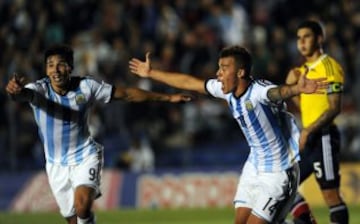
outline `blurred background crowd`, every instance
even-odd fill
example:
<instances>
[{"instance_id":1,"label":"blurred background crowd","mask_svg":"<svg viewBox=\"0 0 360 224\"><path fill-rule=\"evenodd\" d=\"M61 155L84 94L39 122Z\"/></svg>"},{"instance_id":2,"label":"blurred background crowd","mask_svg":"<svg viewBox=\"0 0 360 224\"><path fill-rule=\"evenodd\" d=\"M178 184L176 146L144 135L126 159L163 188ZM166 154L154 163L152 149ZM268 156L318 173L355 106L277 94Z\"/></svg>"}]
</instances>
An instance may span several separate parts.
<instances>
[{"instance_id":1,"label":"blurred background crowd","mask_svg":"<svg viewBox=\"0 0 360 224\"><path fill-rule=\"evenodd\" d=\"M218 52L225 46L240 45L247 47L254 57L253 77L268 79L281 85L290 69L301 64L302 60L296 49L296 27L299 22L308 18L318 19L322 22L327 33L325 51L339 61L345 70L346 80L342 114L337 119L343 138L342 161L360 161L360 77L360 2L355 0L271 0L201 0L197 1L183 0L51 0L0 0L0 132L0 171L15 171L41 169L44 165L43 153L30 107L26 104L10 102L4 89L7 82L14 72L25 75L30 82L44 76L43 53L48 46L57 43L67 43L74 47L75 55L74 75L92 75L115 85L134 86L159 92L179 92L154 81L138 78L128 72L128 60L133 57L144 59L145 52L152 51L153 67L192 74L205 78L214 77L217 69ZM134 171L166 167L190 168L200 166L236 166L246 155L248 149L240 131L224 103L205 96L194 95L197 99L187 104L145 103L140 104L117 102L107 105L97 105L91 116L91 132L105 147L105 163L107 167L129 168L129 156L134 147L147 152L142 153L149 164Z\"/></svg>"}]
</instances>

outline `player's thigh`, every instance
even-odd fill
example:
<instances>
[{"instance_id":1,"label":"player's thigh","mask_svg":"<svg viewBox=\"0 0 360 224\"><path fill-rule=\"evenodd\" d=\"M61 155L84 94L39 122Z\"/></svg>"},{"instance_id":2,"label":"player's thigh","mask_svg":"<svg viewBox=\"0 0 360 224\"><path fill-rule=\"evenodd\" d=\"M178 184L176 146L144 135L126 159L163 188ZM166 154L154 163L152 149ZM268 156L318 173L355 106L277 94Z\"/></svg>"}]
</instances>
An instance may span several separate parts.
<instances>
[{"instance_id":1,"label":"player's thigh","mask_svg":"<svg viewBox=\"0 0 360 224\"><path fill-rule=\"evenodd\" d=\"M303 151L300 152L300 159L299 163L300 173L300 183L304 182L310 175L314 173L313 162L314 164L314 158L319 156L315 156L314 154L318 154L321 155L321 152L315 152L314 153L313 148L306 147Z\"/></svg>"},{"instance_id":2,"label":"player's thigh","mask_svg":"<svg viewBox=\"0 0 360 224\"><path fill-rule=\"evenodd\" d=\"M237 207L235 210L235 224L244 224L248 223L249 216L251 215L252 208L251 210L251 208L243 207Z\"/></svg>"},{"instance_id":3,"label":"player's thigh","mask_svg":"<svg viewBox=\"0 0 360 224\"><path fill-rule=\"evenodd\" d=\"M256 193L254 190L257 186L257 175L258 175L256 170L252 164L248 162L246 162L242 170L242 174L240 176L233 202L235 208L243 207L244 208L250 208L252 209L254 205L256 197Z\"/></svg>"},{"instance_id":4,"label":"player's thigh","mask_svg":"<svg viewBox=\"0 0 360 224\"><path fill-rule=\"evenodd\" d=\"M261 212L257 212L256 210L259 205L259 200L265 196L267 199L273 196L272 193L270 197L268 192L264 192L263 182L267 182L265 183L268 184L268 179L272 180L275 176L268 177L264 178L255 168L252 164L247 162L243 168L242 174L241 174L234 199L234 206L236 210L236 214L235 221L236 224L243 223L249 223L249 219L251 218L252 222L264 223L271 221L271 218ZM276 180L275 182L269 185L275 185ZM275 191L282 190L279 188ZM261 206L264 207L265 203Z\"/></svg>"},{"instance_id":5,"label":"player's thigh","mask_svg":"<svg viewBox=\"0 0 360 224\"><path fill-rule=\"evenodd\" d=\"M340 176L339 167L340 159L339 161L340 154L339 156L340 148L340 137L336 129L330 129L330 131L325 133L317 140L318 142L317 147L313 150L317 150L319 153L314 156L313 167L315 176L318 183L321 189L331 189L338 188L340 184Z\"/></svg>"},{"instance_id":6,"label":"player's thigh","mask_svg":"<svg viewBox=\"0 0 360 224\"><path fill-rule=\"evenodd\" d=\"M283 200L279 201L276 212L273 219L273 223L283 223L289 212L291 207L292 207L294 201L297 194L299 183L300 170L298 164L293 164L295 165L291 168L286 170L287 175L289 180L287 185L284 190L284 196Z\"/></svg>"},{"instance_id":7,"label":"player's thigh","mask_svg":"<svg viewBox=\"0 0 360 224\"><path fill-rule=\"evenodd\" d=\"M84 161L75 167L72 171L72 179L74 188L81 186L91 187L91 188L95 189L96 196L99 196L101 194L100 189L101 177L103 166L103 164L102 153L100 152L88 156Z\"/></svg>"},{"instance_id":8,"label":"player's thigh","mask_svg":"<svg viewBox=\"0 0 360 224\"><path fill-rule=\"evenodd\" d=\"M271 173L260 173L258 179L258 187L256 188L257 194L256 193L257 199L252 212L255 215L269 222L279 219L279 214L283 214L284 210L290 208L286 205L290 204L293 199L293 195L296 191L298 186L298 180L299 170L297 166L295 172L296 173L292 173L294 168L286 171Z\"/></svg>"},{"instance_id":9,"label":"player's thigh","mask_svg":"<svg viewBox=\"0 0 360 224\"><path fill-rule=\"evenodd\" d=\"M103 165L103 161L102 156L101 156L97 154L92 154L87 157L82 163L74 167L72 171L72 176L73 186L76 190L79 186L84 186L86 187L93 188L96 197L100 195L100 189L101 177ZM84 191L87 192L89 191ZM84 194L79 194L82 195Z\"/></svg>"},{"instance_id":10,"label":"player's thigh","mask_svg":"<svg viewBox=\"0 0 360 224\"><path fill-rule=\"evenodd\" d=\"M71 217L75 215L75 211L73 206L74 202L74 191L71 183L70 176L70 171L69 167L65 167L48 163L46 165L46 170L49 180L49 184L60 210L60 213L65 217Z\"/></svg>"}]
</instances>

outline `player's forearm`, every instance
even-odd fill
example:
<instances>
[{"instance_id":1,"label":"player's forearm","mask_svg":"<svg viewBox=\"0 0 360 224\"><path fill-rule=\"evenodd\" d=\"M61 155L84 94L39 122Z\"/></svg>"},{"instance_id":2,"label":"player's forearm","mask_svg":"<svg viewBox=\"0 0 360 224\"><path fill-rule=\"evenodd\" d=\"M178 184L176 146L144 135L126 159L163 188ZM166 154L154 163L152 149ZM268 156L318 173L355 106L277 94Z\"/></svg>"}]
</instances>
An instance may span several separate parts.
<instances>
[{"instance_id":1,"label":"player's forearm","mask_svg":"<svg viewBox=\"0 0 360 224\"><path fill-rule=\"evenodd\" d=\"M311 133L313 133L331 124L339 113L340 113L340 110L328 110L322 114L318 119L309 126L305 128Z\"/></svg>"},{"instance_id":2,"label":"player's forearm","mask_svg":"<svg viewBox=\"0 0 360 224\"><path fill-rule=\"evenodd\" d=\"M10 93L8 94L12 100L19 102L31 102L33 98L34 94L32 90L25 88L21 90L22 91L16 94L10 94Z\"/></svg>"},{"instance_id":3,"label":"player's forearm","mask_svg":"<svg viewBox=\"0 0 360 224\"><path fill-rule=\"evenodd\" d=\"M147 91L136 88L127 88L124 92L124 94L122 98L127 101L134 102L154 101L162 101L169 102L171 99L170 95L166 94L159 93Z\"/></svg>"},{"instance_id":4,"label":"player's forearm","mask_svg":"<svg viewBox=\"0 0 360 224\"><path fill-rule=\"evenodd\" d=\"M293 84L295 85L285 85L274 88L269 89L267 93L268 98L273 102L275 102L288 99L289 98L296 96L300 94L300 92L298 89L297 85Z\"/></svg>"},{"instance_id":5,"label":"player's forearm","mask_svg":"<svg viewBox=\"0 0 360 224\"><path fill-rule=\"evenodd\" d=\"M196 91L201 93L205 93L204 85L204 81L194 77L193 76L181 73L176 73L166 72L158 70L151 70L150 74L150 78L155 79L153 80L159 81L168 85L176 88L185 90Z\"/></svg>"}]
</instances>

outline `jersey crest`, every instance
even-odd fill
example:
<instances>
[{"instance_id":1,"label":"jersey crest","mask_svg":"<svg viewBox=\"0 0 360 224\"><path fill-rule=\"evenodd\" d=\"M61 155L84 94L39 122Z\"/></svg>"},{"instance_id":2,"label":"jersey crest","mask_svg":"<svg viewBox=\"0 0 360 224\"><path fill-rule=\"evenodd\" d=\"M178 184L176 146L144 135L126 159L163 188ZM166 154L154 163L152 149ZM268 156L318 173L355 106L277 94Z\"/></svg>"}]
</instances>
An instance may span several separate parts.
<instances>
[{"instance_id":1,"label":"jersey crest","mask_svg":"<svg viewBox=\"0 0 360 224\"><path fill-rule=\"evenodd\" d=\"M76 95L75 100L77 105L85 104L86 103L86 99L84 94L82 93L80 93Z\"/></svg>"},{"instance_id":2,"label":"jersey crest","mask_svg":"<svg viewBox=\"0 0 360 224\"><path fill-rule=\"evenodd\" d=\"M247 110L247 111L251 111L255 109L254 108L252 102L250 100L246 100L248 101L245 101L245 106Z\"/></svg>"}]
</instances>

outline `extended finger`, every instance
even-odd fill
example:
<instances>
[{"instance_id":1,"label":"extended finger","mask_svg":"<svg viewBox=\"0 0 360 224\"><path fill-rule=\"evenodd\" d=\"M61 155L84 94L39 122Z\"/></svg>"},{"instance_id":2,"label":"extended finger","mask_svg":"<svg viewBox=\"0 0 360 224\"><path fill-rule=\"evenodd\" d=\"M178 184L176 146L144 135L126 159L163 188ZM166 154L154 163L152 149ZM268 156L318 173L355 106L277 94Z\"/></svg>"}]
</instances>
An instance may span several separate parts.
<instances>
[{"instance_id":1,"label":"extended finger","mask_svg":"<svg viewBox=\"0 0 360 224\"><path fill-rule=\"evenodd\" d=\"M140 60L136 58L132 58L129 62L130 64L137 65L141 63L143 62L141 61Z\"/></svg>"},{"instance_id":2,"label":"extended finger","mask_svg":"<svg viewBox=\"0 0 360 224\"><path fill-rule=\"evenodd\" d=\"M150 58L151 52L147 52L146 55L146 62L149 62L150 60Z\"/></svg>"},{"instance_id":3,"label":"extended finger","mask_svg":"<svg viewBox=\"0 0 360 224\"><path fill-rule=\"evenodd\" d=\"M192 100L192 97L187 95L183 96L182 95L182 100L186 102L188 102Z\"/></svg>"},{"instance_id":4,"label":"extended finger","mask_svg":"<svg viewBox=\"0 0 360 224\"><path fill-rule=\"evenodd\" d=\"M22 86L26 84L26 77L22 75L16 74L18 73L14 73L13 76L13 80L20 86Z\"/></svg>"}]
</instances>

